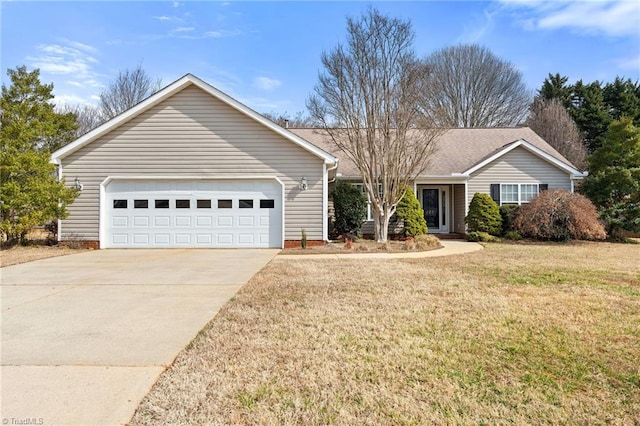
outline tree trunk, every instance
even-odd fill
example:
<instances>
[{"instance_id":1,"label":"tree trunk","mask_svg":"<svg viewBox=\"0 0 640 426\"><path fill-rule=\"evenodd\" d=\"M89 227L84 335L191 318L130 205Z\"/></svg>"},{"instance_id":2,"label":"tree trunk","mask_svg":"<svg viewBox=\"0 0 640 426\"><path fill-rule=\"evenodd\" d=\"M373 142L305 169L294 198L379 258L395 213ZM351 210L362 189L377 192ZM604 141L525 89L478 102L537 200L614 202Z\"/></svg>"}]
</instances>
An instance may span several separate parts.
<instances>
[{"instance_id":1,"label":"tree trunk","mask_svg":"<svg viewBox=\"0 0 640 426\"><path fill-rule=\"evenodd\" d=\"M386 211L388 209L384 209L374 217L375 238L378 243L383 243L387 242L388 236L388 229L391 215L390 212Z\"/></svg>"}]
</instances>

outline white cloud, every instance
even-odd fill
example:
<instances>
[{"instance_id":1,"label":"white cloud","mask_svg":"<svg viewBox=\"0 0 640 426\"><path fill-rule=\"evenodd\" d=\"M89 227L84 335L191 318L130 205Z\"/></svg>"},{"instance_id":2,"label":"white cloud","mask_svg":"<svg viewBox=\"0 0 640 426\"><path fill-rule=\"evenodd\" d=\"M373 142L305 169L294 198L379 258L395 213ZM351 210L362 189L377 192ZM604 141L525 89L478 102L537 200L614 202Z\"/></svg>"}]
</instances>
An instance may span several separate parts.
<instances>
[{"instance_id":1,"label":"white cloud","mask_svg":"<svg viewBox=\"0 0 640 426\"><path fill-rule=\"evenodd\" d=\"M184 3L179 3L181 2L174 1L172 6L175 8L176 8L180 7L184 5Z\"/></svg>"},{"instance_id":2,"label":"white cloud","mask_svg":"<svg viewBox=\"0 0 640 426\"><path fill-rule=\"evenodd\" d=\"M153 18L163 22L170 21L174 19L176 19L171 17L165 16L154 16Z\"/></svg>"},{"instance_id":3,"label":"white cloud","mask_svg":"<svg viewBox=\"0 0 640 426\"><path fill-rule=\"evenodd\" d=\"M253 82L254 86L262 90L271 91L281 86L282 82L278 80L263 76L255 78Z\"/></svg>"},{"instance_id":4,"label":"white cloud","mask_svg":"<svg viewBox=\"0 0 640 426\"><path fill-rule=\"evenodd\" d=\"M195 30L195 27L178 27L174 29L173 28L172 33L177 33L190 32Z\"/></svg>"},{"instance_id":5,"label":"white cloud","mask_svg":"<svg viewBox=\"0 0 640 426\"><path fill-rule=\"evenodd\" d=\"M575 1L534 1L500 0L503 5L514 9L527 11L532 15L521 17L523 26L528 29L556 29L567 28L579 33L623 37L627 36L640 37L640 3L636 0Z\"/></svg>"},{"instance_id":6,"label":"white cloud","mask_svg":"<svg viewBox=\"0 0 640 426\"><path fill-rule=\"evenodd\" d=\"M215 30L213 31L208 31L203 34L203 38L220 38L233 37L241 35L243 33L239 30Z\"/></svg>"},{"instance_id":7,"label":"white cloud","mask_svg":"<svg viewBox=\"0 0 640 426\"><path fill-rule=\"evenodd\" d=\"M94 69L100 63L96 57L99 53L98 48L76 41L63 39L54 44L43 44L36 46L33 54L26 57L26 61L30 66L40 69L44 81L63 79L55 84L56 103L66 103L87 104L92 103L91 96L98 90L105 87L101 80L104 76Z\"/></svg>"}]
</instances>

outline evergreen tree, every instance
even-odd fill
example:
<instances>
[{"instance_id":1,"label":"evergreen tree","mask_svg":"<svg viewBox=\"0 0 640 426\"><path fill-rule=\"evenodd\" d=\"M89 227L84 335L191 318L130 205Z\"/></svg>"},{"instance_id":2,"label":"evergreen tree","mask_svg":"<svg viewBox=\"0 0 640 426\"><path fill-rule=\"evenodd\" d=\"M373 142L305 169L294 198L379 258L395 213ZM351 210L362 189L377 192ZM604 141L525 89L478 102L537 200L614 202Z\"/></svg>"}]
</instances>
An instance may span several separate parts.
<instances>
[{"instance_id":1,"label":"evergreen tree","mask_svg":"<svg viewBox=\"0 0 640 426\"><path fill-rule=\"evenodd\" d=\"M10 87L2 86L2 96L0 102L0 144L2 159L0 166L0 232L6 239L6 243L10 245L20 240L24 241L26 234L33 226L42 225L51 220L66 216L66 206L74 200L77 195L76 189L66 188L63 182L57 182L55 166L50 163L50 150L60 146L72 138L75 127L75 117L71 114L56 114L51 103L53 85L41 85L39 78L39 71L27 72L26 67L21 67L7 71L12 83Z\"/></svg>"},{"instance_id":2,"label":"evergreen tree","mask_svg":"<svg viewBox=\"0 0 640 426\"><path fill-rule=\"evenodd\" d=\"M404 235L412 237L427 234L428 230L426 221L424 217L424 212L413 190L407 186L405 194L398 204L396 214L398 217L404 220Z\"/></svg>"},{"instance_id":3,"label":"evergreen tree","mask_svg":"<svg viewBox=\"0 0 640 426\"><path fill-rule=\"evenodd\" d=\"M605 103L602 88L598 81L588 84L584 84L580 79L573 87L573 104L569 111L580 130L582 131L587 149L591 153L600 147L605 133L612 119Z\"/></svg>"},{"instance_id":4,"label":"evergreen tree","mask_svg":"<svg viewBox=\"0 0 640 426\"><path fill-rule=\"evenodd\" d=\"M538 90L537 98L541 98L547 100L558 99L567 110L571 107L572 95L572 86L567 84L568 80L568 77L562 76L558 73L553 76L550 72L544 81L540 90Z\"/></svg>"},{"instance_id":5,"label":"evergreen tree","mask_svg":"<svg viewBox=\"0 0 640 426\"><path fill-rule=\"evenodd\" d=\"M602 146L595 151L589 158L590 174L585 181L582 189L597 207L610 235L617 236L621 230L640 231L640 129L634 126L630 118L625 117L612 122L603 140Z\"/></svg>"}]
</instances>

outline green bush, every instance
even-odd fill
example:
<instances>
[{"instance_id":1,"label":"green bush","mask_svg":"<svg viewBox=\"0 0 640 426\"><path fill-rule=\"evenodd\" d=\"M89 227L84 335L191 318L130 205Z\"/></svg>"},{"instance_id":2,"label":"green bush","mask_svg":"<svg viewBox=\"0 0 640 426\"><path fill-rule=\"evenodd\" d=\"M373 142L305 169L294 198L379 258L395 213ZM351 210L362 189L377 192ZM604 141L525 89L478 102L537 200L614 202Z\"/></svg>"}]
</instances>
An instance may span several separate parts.
<instances>
[{"instance_id":1,"label":"green bush","mask_svg":"<svg viewBox=\"0 0 640 426\"><path fill-rule=\"evenodd\" d=\"M504 236L505 239L510 240L517 241L522 239L522 237L519 232L518 232L514 230L510 230L505 233Z\"/></svg>"},{"instance_id":2,"label":"green bush","mask_svg":"<svg viewBox=\"0 0 640 426\"><path fill-rule=\"evenodd\" d=\"M499 211L502 219L502 235L505 235L511 231L514 231L513 227L513 223L520 207L521 206L515 205L503 205L499 207Z\"/></svg>"},{"instance_id":3,"label":"green bush","mask_svg":"<svg viewBox=\"0 0 640 426\"><path fill-rule=\"evenodd\" d=\"M485 232L496 236L501 234L502 228L502 219L498 206L488 194L480 193L475 193L469 206L469 214L465 217L465 221L468 225L469 232Z\"/></svg>"},{"instance_id":4,"label":"green bush","mask_svg":"<svg viewBox=\"0 0 640 426\"><path fill-rule=\"evenodd\" d=\"M335 216L334 227L336 233L340 235L349 234L359 234L362 223L366 220L367 206L367 198L359 189L348 183L339 180L336 184L333 194L334 212Z\"/></svg>"},{"instance_id":5,"label":"green bush","mask_svg":"<svg viewBox=\"0 0 640 426\"><path fill-rule=\"evenodd\" d=\"M397 217L404 220L404 228L403 232L406 237L414 237L427 234L428 230L426 222L424 218L424 212L420 205L420 204L413 191L410 187L405 187L405 194L398 204L396 212Z\"/></svg>"},{"instance_id":6,"label":"green bush","mask_svg":"<svg viewBox=\"0 0 640 426\"><path fill-rule=\"evenodd\" d=\"M474 242L499 242L500 240L496 237L486 232L478 231L473 231L466 234L467 240L467 241Z\"/></svg>"}]
</instances>

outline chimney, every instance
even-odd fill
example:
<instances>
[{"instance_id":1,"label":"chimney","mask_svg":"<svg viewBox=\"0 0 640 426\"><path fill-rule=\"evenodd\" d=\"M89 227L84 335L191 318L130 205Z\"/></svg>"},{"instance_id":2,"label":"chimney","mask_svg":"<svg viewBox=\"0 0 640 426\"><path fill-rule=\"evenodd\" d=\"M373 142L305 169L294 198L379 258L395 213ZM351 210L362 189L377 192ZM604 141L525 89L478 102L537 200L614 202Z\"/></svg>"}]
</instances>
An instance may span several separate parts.
<instances>
[{"instance_id":1,"label":"chimney","mask_svg":"<svg viewBox=\"0 0 640 426\"><path fill-rule=\"evenodd\" d=\"M288 129L289 127L289 120L287 119L284 120L285 128Z\"/></svg>"}]
</instances>

